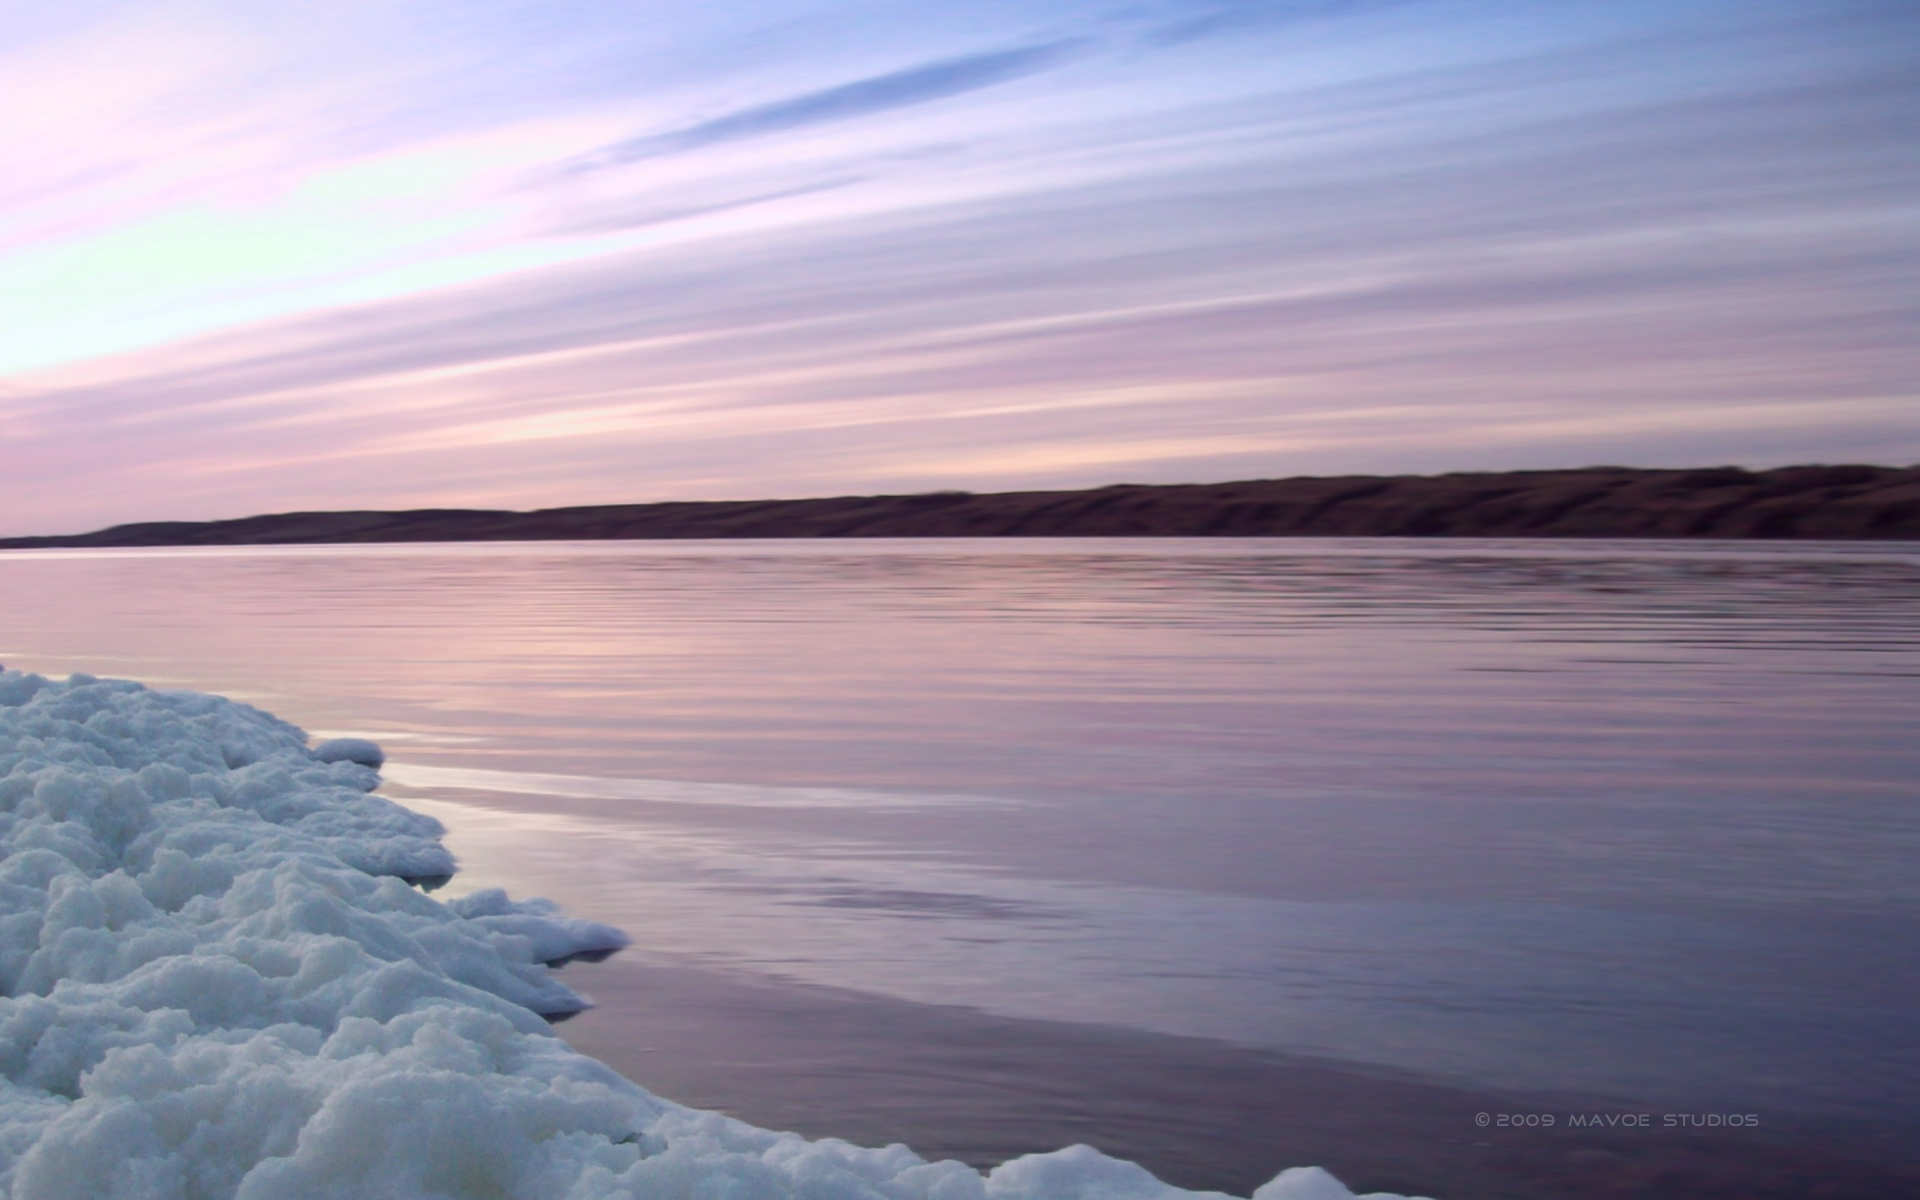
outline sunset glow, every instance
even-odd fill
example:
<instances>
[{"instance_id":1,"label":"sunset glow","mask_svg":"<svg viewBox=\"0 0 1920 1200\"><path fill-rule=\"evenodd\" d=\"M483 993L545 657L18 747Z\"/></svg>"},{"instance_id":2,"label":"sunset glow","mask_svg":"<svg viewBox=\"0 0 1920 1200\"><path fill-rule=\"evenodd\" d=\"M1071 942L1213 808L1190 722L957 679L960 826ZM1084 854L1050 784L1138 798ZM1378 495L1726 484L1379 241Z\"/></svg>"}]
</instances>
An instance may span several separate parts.
<instances>
[{"instance_id":1,"label":"sunset glow","mask_svg":"<svg viewBox=\"0 0 1920 1200\"><path fill-rule=\"evenodd\" d=\"M1913 323L1916 10L1903 3L1791 0L1529 5L1492 0L1156 0L1132 6L779 0L732 6L367 0L321 6L127 0L10 14L0 53L0 433L8 450L0 534L63 533L139 519L206 519L299 509L551 505L1478 469L1920 460Z\"/></svg>"}]
</instances>

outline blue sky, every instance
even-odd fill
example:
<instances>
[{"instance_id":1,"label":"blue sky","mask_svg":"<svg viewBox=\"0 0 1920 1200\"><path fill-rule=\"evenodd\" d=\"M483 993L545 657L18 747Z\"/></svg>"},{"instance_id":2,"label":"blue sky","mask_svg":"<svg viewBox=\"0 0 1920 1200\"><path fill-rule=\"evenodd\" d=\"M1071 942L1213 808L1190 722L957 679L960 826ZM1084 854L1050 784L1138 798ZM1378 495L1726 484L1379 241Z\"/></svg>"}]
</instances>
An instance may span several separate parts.
<instances>
[{"instance_id":1,"label":"blue sky","mask_svg":"<svg viewBox=\"0 0 1920 1200\"><path fill-rule=\"evenodd\" d=\"M1187 481L1359 472L1920 459L1914 318L1920 11L1908 2L1480 3L1445 0L1227 0L1215 3L649 3L350 0L326 5L147 0L19 8L0 35L0 357L0 533L56 532L153 517L194 519L303 508L501 506Z\"/></svg>"}]
</instances>

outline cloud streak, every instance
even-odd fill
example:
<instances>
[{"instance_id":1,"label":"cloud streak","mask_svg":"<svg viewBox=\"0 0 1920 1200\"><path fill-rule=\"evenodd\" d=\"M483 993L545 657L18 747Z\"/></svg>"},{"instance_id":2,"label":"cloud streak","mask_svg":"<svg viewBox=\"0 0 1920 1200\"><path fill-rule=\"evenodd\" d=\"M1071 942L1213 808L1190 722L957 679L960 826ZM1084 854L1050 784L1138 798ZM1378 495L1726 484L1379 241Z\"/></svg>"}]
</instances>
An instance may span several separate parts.
<instances>
[{"instance_id":1,"label":"cloud streak","mask_svg":"<svg viewBox=\"0 0 1920 1200\"><path fill-rule=\"evenodd\" d=\"M1407 7L1421 0L1203 0L1199 3L1183 5L1179 16L1153 30L1154 41L1171 44L1247 29L1369 15L1375 12Z\"/></svg>"},{"instance_id":2,"label":"cloud streak","mask_svg":"<svg viewBox=\"0 0 1920 1200\"><path fill-rule=\"evenodd\" d=\"M0 532L58 533L148 516L206 518L294 508L497 506L1194 480L1350 471L1920 458L1912 281L1917 238L1899 129L1920 88L1897 64L1909 20L1880 9L1777 4L1761 19L1660 27L1651 8L1613 26L1500 44L1472 6L1433 2L1414 23L1377 10L1351 29L1328 15L1306 49L1256 30L1159 49L1098 54L1008 17L988 32L1029 59L952 52L983 38L980 28L893 31L887 44L849 47L739 33L706 60L729 63L758 46L759 92L791 99L729 110L738 81L649 92L447 137L382 128L380 154L251 178L256 190L200 218L205 244L175 244L189 286L144 301L200 331L0 377ZM599 152L635 127L752 148L752 155L659 154L530 189L526 172ZM338 237L340 281L266 272L216 277L213 253L256 242L275 255L309 250ZM138 271L103 250L45 253L46 276L94 293ZM14 293L23 320L59 309L44 290ZM823 74L863 83L808 90Z\"/></svg>"},{"instance_id":3,"label":"cloud streak","mask_svg":"<svg viewBox=\"0 0 1920 1200\"><path fill-rule=\"evenodd\" d=\"M1082 44L1073 40L1054 42L942 60L740 110L677 130L622 141L576 161L574 170L594 170L644 159L688 152L725 143L861 118L956 97L1034 75L1066 61Z\"/></svg>"}]
</instances>

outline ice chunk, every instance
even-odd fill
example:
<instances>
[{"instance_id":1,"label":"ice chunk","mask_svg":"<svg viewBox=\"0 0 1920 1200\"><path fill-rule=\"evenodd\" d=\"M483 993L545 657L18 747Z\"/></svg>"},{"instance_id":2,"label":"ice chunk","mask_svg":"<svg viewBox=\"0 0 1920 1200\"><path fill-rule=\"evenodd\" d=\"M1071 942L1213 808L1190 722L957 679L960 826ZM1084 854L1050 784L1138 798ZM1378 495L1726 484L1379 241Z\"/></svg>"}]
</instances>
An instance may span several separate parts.
<instances>
[{"instance_id":1,"label":"ice chunk","mask_svg":"<svg viewBox=\"0 0 1920 1200\"><path fill-rule=\"evenodd\" d=\"M316 760L329 763L348 762L360 764L378 770L385 762L384 752L378 745L370 740L358 738L335 738L321 743L310 752Z\"/></svg>"},{"instance_id":2,"label":"ice chunk","mask_svg":"<svg viewBox=\"0 0 1920 1200\"><path fill-rule=\"evenodd\" d=\"M546 1021L586 1005L546 965L625 946L621 932L494 889L443 905L404 882L453 872L437 823L375 794L379 748L351 738L307 750L303 732L248 705L77 674L65 683L0 670L0 1194L15 1199L413 1200L491 1197L564 1200L713 1195L768 1200L1173 1200L1191 1195L1084 1146L1010 1161L985 1176L957 1162L929 1163L902 1146L873 1149L770 1132L664 1101L558 1041ZM1289 1170L1257 1193L1259 1200L1346 1200L1350 1193L1322 1171Z\"/></svg>"},{"instance_id":3,"label":"ice chunk","mask_svg":"<svg viewBox=\"0 0 1920 1200\"><path fill-rule=\"evenodd\" d=\"M1318 1167L1297 1167L1288 1169L1254 1192L1253 1200L1409 1200L1389 1193L1368 1193L1357 1196L1330 1173ZM1416 1197L1411 1200L1428 1200Z\"/></svg>"}]
</instances>

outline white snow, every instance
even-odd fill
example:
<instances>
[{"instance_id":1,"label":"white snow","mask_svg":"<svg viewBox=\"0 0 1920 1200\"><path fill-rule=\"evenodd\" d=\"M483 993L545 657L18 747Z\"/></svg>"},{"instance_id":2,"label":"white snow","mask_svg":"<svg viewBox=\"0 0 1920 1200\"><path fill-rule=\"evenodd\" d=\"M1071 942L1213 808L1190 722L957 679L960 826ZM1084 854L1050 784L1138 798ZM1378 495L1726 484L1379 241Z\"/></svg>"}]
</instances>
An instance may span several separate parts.
<instances>
[{"instance_id":1,"label":"white snow","mask_svg":"<svg viewBox=\"0 0 1920 1200\"><path fill-rule=\"evenodd\" d=\"M900 1145L875 1150L767 1131L660 1099L556 1039L544 1018L585 1006L545 964L625 945L619 931L490 889L444 905L408 884L453 873L438 823L373 794L381 750L363 739L336 739L310 751L302 731L261 711L216 697L77 675L65 683L0 669L0 1193L13 1200L449 1200L457 1198L716 1200L1166 1200L1194 1196L1085 1146L1013 1160L984 1175L958 1162L928 1163ZM1256 1192L1256 1200L1348 1200L1352 1193L1317 1167L1289 1170Z\"/></svg>"}]
</instances>

